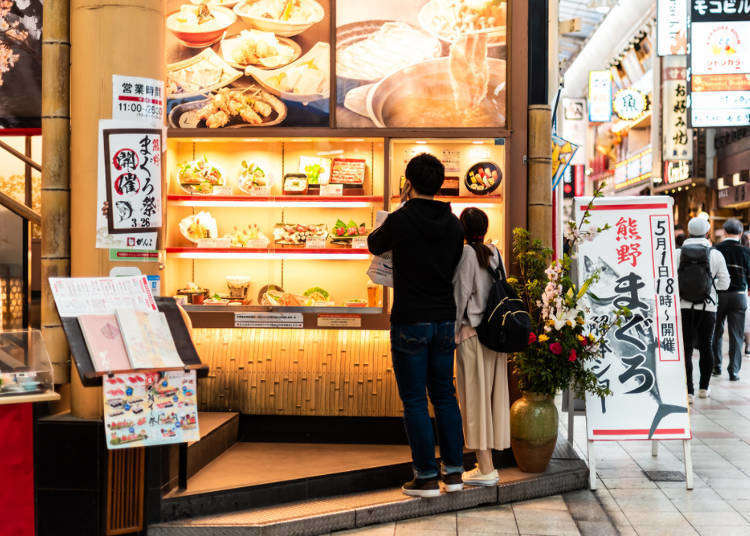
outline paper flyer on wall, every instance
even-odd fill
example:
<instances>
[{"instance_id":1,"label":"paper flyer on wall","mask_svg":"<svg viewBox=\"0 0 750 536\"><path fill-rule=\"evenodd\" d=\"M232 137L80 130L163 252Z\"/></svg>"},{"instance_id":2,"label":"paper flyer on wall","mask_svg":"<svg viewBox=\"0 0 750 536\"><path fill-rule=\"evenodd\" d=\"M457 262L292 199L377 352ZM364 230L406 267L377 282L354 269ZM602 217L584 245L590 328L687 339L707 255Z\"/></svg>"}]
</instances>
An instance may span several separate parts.
<instances>
[{"instance_id":1,"label":"paper flyer on wall","mask_svg":"<svg viewBox=\"0 0 750 536\"><path fill-rule=\"evenodd\" d=\"M105 435L108 449L129 448L198 441L200 437L198 423L195 371L170 371L168 372L117 374L104 378L103 389Z\"/></svg>"},{"instance_id":2,"label":"paper flyer on wall","mask_svg":"<svg viewBox=\"0 0 750 536\"><path fill-rule=\"evenodd\" d=\"M111 233L109 220L103 209L108 199L107 171L111 159L105 157L105 132L119 129L126 130L142 130L146 128L143 123L131 121L113 120L99 120L98 147L97 200L96 227L96 247L103 249L157 250L157 232L144 231L128 233ZM144 217L148 213L148 225L157 227L161 225L162 208L161 203L161 150L150 147L148 157L150 162L147 170L139 170L146 175L145 180L150 172L153 176L148 186L149 190L153 186L154 192L158 191L158 195L141 196L139 216ZM144 204L145 197L154 197L153 208ZM156 168L153 164L153 159L156 154L159 158L158 173L158 181ZM144 185L139 180L134 183L139 185L137 194L142 194ZM118 208L110 206L110 212ZM141 227L140 220L135 223ZM161 146L161 134L158 139ZM126 210L125 204L121 209ZM158 223L153 224L151 220Z\"/></svg>"},{"instance_id":3,"label":"paper flyer on wall","mask_svg":"<svg viewBox=\"0 0 750 536\"><path fill-rule=\"evenodd\" d=\"M49 282L58 312L60 317L77 317L81 315L91 315L114 314L117 307L131 309L137 311L157 311L156 303L150 290L150 286L146 276L126 277L62 278L49 278Z\"/></svg>"}]
</instances>

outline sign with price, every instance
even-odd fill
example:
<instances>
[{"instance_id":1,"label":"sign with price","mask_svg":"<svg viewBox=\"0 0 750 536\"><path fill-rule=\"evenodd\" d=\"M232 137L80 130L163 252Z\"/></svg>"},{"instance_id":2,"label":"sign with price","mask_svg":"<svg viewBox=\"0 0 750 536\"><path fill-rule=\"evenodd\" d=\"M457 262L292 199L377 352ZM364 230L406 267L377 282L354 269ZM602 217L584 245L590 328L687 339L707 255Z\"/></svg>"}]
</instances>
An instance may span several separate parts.
<instances>
[{"instance_id":1,"label":"sign with price","mask_svg":"<svg viewBox=\"0 0 750 536\"><path fill-rule=\"evenodd\" d=\"M161 127L164 121L164 81L147 78L113 75L113 102L112 119L139 121L148 126Z\"/></svg>"}]
</instances>

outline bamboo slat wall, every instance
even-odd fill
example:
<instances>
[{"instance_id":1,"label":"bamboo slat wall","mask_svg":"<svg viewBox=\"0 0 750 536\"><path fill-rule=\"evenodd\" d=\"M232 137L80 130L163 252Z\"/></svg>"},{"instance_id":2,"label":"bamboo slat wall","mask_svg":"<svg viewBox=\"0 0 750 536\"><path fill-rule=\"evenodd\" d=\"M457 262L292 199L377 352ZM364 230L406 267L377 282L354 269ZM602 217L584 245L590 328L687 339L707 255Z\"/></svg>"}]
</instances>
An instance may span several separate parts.
<instances>
[{"instance_id":1,"label":"bamboo slat wall","mask_svg":"<svg viewBox=\"0 0 750 536\"><path fill-rule=\"evenodd\" d=\"M402 410L391 362L389 332L360 330L206 329L195 329L193 335L201 359L210 367L209 377L201 381L199 388L199 405L202 410L231 411L262 415L364 416L402 416Z\"/></svg>"}]
</instances>

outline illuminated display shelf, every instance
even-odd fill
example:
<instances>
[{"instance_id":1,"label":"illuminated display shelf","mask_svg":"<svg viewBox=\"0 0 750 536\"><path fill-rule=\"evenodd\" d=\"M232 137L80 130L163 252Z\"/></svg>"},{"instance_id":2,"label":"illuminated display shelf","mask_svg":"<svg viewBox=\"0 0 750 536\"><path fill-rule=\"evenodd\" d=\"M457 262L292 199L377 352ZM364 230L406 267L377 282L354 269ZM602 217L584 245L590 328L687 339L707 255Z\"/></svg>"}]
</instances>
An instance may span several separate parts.
<instances>
[{"instance_id":1,"label":"illuminated display shelf","mask_svg":"<svg viewBox=\"0 0 750 536\"><path fill-rule=\"evenodd\" d=\"M193 259L253 259L264 260L273 259L296 260L368 260L370 255L367 249L338 248L323 248L319 249L307 248L286 248L282 247L258 249L252 248L208 248L186 247L167 247L166 253L178 258Z\"/></svg>"},{"instance_id":2,"label":"illuminated display shelf","mask_svg":"<svg viewBox=\"0 0 750 536\"><path fill-rule=\"evenodd\" d=\"M169 194L168 200L172 205L194 207L242 207L295 208L367 208L377 203L382 204L384 198L380 196L346 196L338 197L290 195L262 197L242 196L216 196L182 195Z\"/></svg>"}]
</instances>

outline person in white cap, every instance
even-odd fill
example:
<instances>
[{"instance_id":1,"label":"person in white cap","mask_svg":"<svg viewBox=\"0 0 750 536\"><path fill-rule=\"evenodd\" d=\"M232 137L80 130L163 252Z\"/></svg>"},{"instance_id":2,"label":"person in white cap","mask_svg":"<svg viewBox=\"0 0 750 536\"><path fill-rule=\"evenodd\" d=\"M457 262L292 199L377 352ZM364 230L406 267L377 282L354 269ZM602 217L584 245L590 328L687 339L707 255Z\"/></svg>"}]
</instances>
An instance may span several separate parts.
<instances>
[{"instance_id":1,"label":"person in white cap","mask_svg":"<svg viewBox=\"0 0 750 536\"><path fill-rule=\"evenodd\" d=\"M699 398L707 398L711 395L709 385L714 364L713 347L713 338L718 300L718 291L729 289L730 277L723 254L712 248L711 242L706 238L711 228L709 221L703 217L697 217L690 220L688 227L689 237L676 252L683 328L683 338L689 402L693 400L694 389L692 355L693 347L697 346L700 354L699 367L700 371L699 390Z\"/></svg>"}]
</instances>

